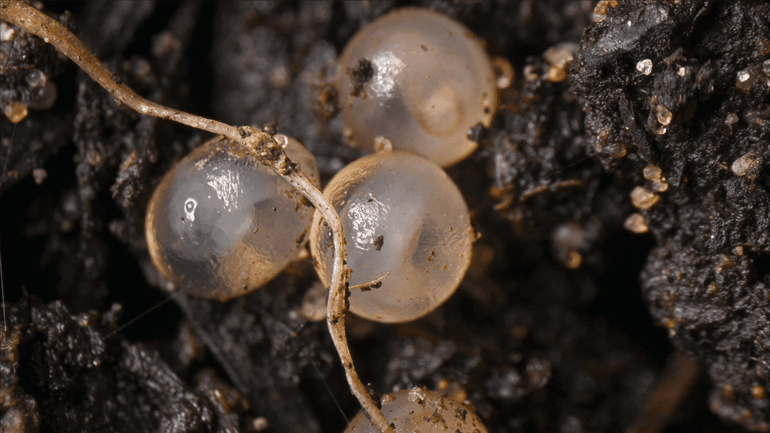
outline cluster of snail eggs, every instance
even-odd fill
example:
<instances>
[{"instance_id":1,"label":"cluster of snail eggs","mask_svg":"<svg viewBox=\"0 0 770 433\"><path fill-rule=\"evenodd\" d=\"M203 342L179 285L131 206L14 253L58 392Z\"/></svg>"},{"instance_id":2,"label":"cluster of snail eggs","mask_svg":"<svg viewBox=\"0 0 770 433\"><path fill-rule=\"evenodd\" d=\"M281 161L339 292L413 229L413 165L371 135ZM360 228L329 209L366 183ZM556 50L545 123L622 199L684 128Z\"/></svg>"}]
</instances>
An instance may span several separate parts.
<instances>
[{"instance_id":1,"label":"cluster of snail eggs","mask_svg":"<svg viewBox=\"0 0 770 433\"><path fill-rule=\"evenodd\" d=\"M357 315L380 322L393 323L417 319L436 309L456 290L470 263L472 235L468 210L459 189L438 165L450 165L470 154L477 144L468 139L467 130L479 123L488 125L496 103L495 76L483 46L465 26L447 16L424 9L406 8L395 11L365 26L348 44L339 62L351 71L368 62L371 76L361 82L353 71L341 77L343 116L358 143L371 148L378 137L387 138L396 150L375 153L350 164L334 177L324 192L341 217L348 247L347 264L351 271L350 310ZM193 151L167 174L151 198L146 221L146 234L153 262L167 280L193 296L224 300L251 292L277 275L301 249L312 218L311 250L320 280L327 286L331 283L333 247L332 233L317 211L315 217L303 196L277 174L246 154L240 144L218 138ZM290 159L318 184L318 173L313 156L295 141L278 135Z\"/></svg>"},{"instance_id":2,"label":"cluster of snail eggs","mask_svg":"<svg viewBox=\"0 0 770 433\"><path fill-rule=\"evenodd\" d=\"M380 136L389 140L395 148L419 153L443 167L452 165L467 157L478 145L468 138L468 130L479 124L489 126L497 101L496 79L491 62L480 40L464 25L442 14L425 9L405 8L390 13L372 22L359 31L347 44L340 58L339 89L342 116L356 146L371 150Z\"/></svg>"},{"instance_id":3,"label":"cluster of snail eggs","mask_svg":"<svg viewBox=\"0 0 770 433\"><path fill-rule=\"evenodd\" d=\"M413 153L395 150L376 153L353 162L337 173L324 190L324 194L340 215L347 244L347 264L352 270L350 286L364 285L385 276L376 284L349 291L350 312L368 319L388 323L403 322L419 318L431 312L451 296L460 283L470 263L473 236L468 209L458 188L442 169L430 161ZM331 280L333 248L331 231L316 212L311 230L310 243L316 269L323 283L327 286Z\"/></svg>"},{"instance_id":4,"label":"cluster of snail eggs","mask_svg":"<svg viewBox=\"0 0 770 433\"><path fill-rule=\"evenodd\" d=\"M245 294L259 287L277 275L295 256L304 245L305 236L314 211L302 194L269 168L245 153L241 144L219 137L200 146L180 161L165 176L155 191L148 206L145 228L150 254L155 265L165 278L176 287L195 296L224 300ZM313 155L295 140L280 135L275 137L298 168L318 184L319 175Z\"/></svg>"},{"instance_id":5,"label":"cluster of snail eggs","mask_svg":"<svg viewBox=\"0 0 770 433\"><path fill-rule=\"evenodd\" d=\"M382 413L397 433L410 433L414 432L431 433L457 432L462 433L486 433L487 429L475 413L451 398L440 393L418 388L410 390L401 390L382 396ZM361 411L351 422L344 433L374 433L378 431Z\"/></svg>"}]
</instances>

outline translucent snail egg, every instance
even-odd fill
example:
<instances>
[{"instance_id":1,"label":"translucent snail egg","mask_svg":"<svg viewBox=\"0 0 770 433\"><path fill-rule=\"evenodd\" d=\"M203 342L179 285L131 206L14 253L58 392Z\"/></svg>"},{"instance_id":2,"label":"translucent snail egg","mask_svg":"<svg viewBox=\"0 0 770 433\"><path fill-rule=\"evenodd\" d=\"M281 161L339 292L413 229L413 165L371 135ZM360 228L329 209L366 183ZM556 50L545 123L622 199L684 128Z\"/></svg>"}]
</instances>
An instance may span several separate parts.
<instances>
[{"instance_id":1,"label":"translucent snail egg","mask_svg":"<svg viewBox=\"0 0 770 433\"><path fill-rule=\"evenodd\" d=\"M372 320L389 323L404 322L424 316L442 304L457 288L470 263L472 236L468 209L458 188L440 167L419 155L401 151L388 151L370 155L353 162L338 173L324 190L324 194L340 215L347 244L347 264L353 270L350 286L365 284L387 275L382 282L364 290L352 288L349 299L351 312ZM333 250L331 232L317 213L314 218L311 234L311 249L317 271L323 283L328 286L331 276Z\"/></svg>"},{"instance_id":2,"label":"translucent snail egg","mask_svg":"<svg viewBox=\"0 0 770 433\"><path fill-rule=\"evenodd\" d=\"M414 432L429 433L457 433L487 433L487 430L476 414L460 403L445 395L428 390L417 388L410 390L400 390L382 397L382 412L388 422L395 426L394 430L398 433L410 433ZM376 433L377 431L361 411L351 422L344 433Z\"/></svg>"},{"instance_id":3,"label":"translucent snail egg","mask_svg":"<svg viewBox=\"0 0 770 433\"><path fill-rule=\"evenodd\" d=\"M241 145L219 137L194 150L165 175L150 200L146 217L146 237L153 262L163 276L179 289L200 297L224 300L245 294L259 287L277 275L302 247L314 208L288 182L253 158L245 155ZM297 164L302 172L317 183L319 176L314 157L295 140L282 136L275 136L291 160Z\"/></svg>"},{"instance_id":4,"label":"translucent snail egg","mask_svg":"<svg viewBox=\"0 0 770 433\"><path fill-rule=\"evenodd\" d=\"M462 24L440 13L418 8L403 8L390 13L372 22L358 32L347 44L340 58L340 103L345 124L350 128L355 146L373 150L376 138L381 136L390 140L395 148L419 153L443 167L453 165L469 155L478 145L467 137L468 130L478 124L489 125L497 103L496 80L491 62L479 40Z\"/></svg>"}]
</instances>

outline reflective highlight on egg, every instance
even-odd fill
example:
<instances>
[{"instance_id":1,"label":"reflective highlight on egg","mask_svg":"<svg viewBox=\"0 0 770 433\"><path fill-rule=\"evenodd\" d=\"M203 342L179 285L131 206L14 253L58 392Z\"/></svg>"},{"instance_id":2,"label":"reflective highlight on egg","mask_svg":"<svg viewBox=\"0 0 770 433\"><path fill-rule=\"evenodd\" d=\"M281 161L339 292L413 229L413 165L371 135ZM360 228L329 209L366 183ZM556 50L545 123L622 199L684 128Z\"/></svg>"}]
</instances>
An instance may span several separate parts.
<instances>
[{"instance_id":1,"label":"reflective highlight on egg","mask_svg":"<svg viewBox=\"0 0 770 433\"><path fill-rule=\"evenodd\" d=\"M301 194L277 174L245 153L239 144L219 137L195 149L166 174L151 198L146 217L146 237L153 262L163 276L177 288L195 296L224 300L247 293L259 287L277 275L302 247L314 210ZM314 157L295 140L276 135L290 159L298 165L300 170L317 183L319 176Z\"/></svg>"},{"instance_id":2,"label":"reflective highlight on egg","mask_svg":"<svg viewBox=\"0 0 770 433\"><path fill-rule=\"evenodd\" d=\"M415 388L411 390L400 390L382 397L382 412L388 422L392 424L396 433L410 433L414 432L429 433L443 433L447 432L456 433L487 433L485 426L474 412L462 404L445 395L425 389ZM375 433L379 430L374 428L364 414L360 412L351 422L344 433Z\"/></svg>"},{"instance_id":3,"label":"reflective highlight on egg","mask_svg":"<svg viewBox=\"0 0 770 433\"><path fill-rule=\"evenodd\" d=\"M358 32L347 44L340 58L340 102L344 121L351 130L355 146L373 150L376 137L382 136L390 140L396 149L413 151L421 154L443 167L455 164L470 154L478 145L467 137L468 130L478 124L489 125L497 103L496 79L491 62L479 40L462 24L440 13L418 8L404 8L390 13L372 22Z\"/></svg>"},{"instance_id":4,"label":"reflective highlight on egg","mask_svg":"<svg viewBox=\"0 0 770 433\"><path fill-rule=\"evenodd\" d=\"M337 174L325 189L324 194L340 215L347 244L347 262L352 271L350 286L365 284L388 274L379 288L352 289L349 299L351 312L369 319L389 323L409 321L424 316L442 304L456 289L470 264L472 236L468 209L458 188L440 167L418 155L401 151L387 151L367 156L351 163ZM311 248L318 274L325 285L330 284L333 248L330 231L316 212L311 233Z\"/></svg>"}]
</instances>

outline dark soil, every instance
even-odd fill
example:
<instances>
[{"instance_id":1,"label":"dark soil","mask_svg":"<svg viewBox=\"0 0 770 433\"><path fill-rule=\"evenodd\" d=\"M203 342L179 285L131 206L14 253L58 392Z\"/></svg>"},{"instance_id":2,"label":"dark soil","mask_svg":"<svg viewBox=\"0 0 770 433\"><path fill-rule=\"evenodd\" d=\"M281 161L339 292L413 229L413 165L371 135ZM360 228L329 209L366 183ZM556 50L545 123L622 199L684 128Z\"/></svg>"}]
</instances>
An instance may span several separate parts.
<instances>
[{"instance_id":1,"label":"dark soil","mask_svg":"<svg viewBox=\"0 0 770 433\"><path fill-rule=\"evenodd\" d=\"M491 432L621 432L652 423L655 416L672 409L663 432L770 432L770 4L750 1L629 1L616 5L586 1L410 2L455 16L485 40L490 54L509 61L516 74L490 127L471 130L481 147L471 158L448 170L466 196L478 234L472 266L456 295L424 319L400 325L380 325L349 316L350 343L359 374L378 393L422 385L468 399ZM195 432L202 431L341 432L360 408L349 391L324 322L308 322L300 313L303 294L318 282L310 259L296 262L270 284L249 295L223 303L166 294L148 255L143 226L147 202L163 174L182 156L211 137L198 131L131 112L40 39L9 25L0 44L0 106L19 103L30 107L27 117L15 124L0 115L0 241L6 305L0 350L0 420L3 432ZM123 82L150 100L236 125L264 125L300 139L316 156L324 181L362 153L346 146L329 67L353 34L396 2L310 1L236 2L42 2L42 10L74 30ZM679 406L652 396L655 388L677 385L677 352L703 367ZM555 46L576 53L564 81L545 52ZM57 89L56 103L42 109L51 89L40 82L40 73ZM646 58L652 63L648 74L640 64Z\"/></svg>"}]
</instances>

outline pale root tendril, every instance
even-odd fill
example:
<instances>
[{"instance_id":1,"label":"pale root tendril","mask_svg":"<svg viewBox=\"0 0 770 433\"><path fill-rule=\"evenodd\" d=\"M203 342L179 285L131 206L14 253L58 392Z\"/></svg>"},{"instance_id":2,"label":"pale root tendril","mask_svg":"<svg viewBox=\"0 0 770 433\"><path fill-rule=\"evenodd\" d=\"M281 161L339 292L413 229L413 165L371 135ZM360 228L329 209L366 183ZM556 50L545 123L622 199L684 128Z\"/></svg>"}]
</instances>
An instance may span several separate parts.
<instances>
[{"instance_id":1,"label":"pale root tendril","mask_svg":"<svg viewBox=\"0 0 770 433\"><path fill-rule=\"evenodd\" d=\"M393 433L393 430L367 392L355 371L345 332L345 305L348 275L345 265L346 250L342 227L338 214L322 194L306 176L296 170L279 145L271 135L247 126L238 128L224 123L172 109L142 98L127 86L114 80L111 73L80 40L61 24L30 6L19 1L1 1L0 6L0 18L44 39L72 60L120 102L140 113L171 120L202 130L221 135L239 142L262 163L272 168L305 196L321 214L333 232L334 251L333 272L327 309L327 324L334 343L343 364L351 390L371 418L372 423L383 432Z\"/></svg>"}]
</instances>

